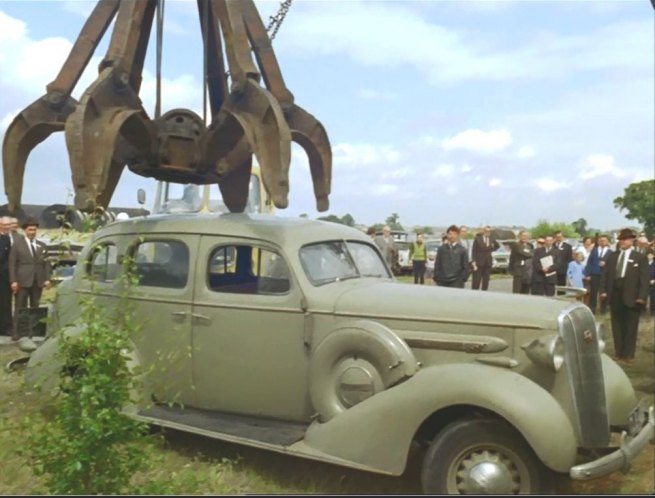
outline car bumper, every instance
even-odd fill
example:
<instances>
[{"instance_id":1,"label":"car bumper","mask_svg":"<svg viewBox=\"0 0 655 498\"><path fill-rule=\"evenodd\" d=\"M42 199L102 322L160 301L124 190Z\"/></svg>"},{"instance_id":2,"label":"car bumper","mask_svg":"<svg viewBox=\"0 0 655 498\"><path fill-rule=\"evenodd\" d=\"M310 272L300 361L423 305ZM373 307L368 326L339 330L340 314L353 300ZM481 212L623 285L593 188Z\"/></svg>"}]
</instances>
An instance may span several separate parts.
<instances>
[{"instance_id":1,"label":"car bumper","mask_svg":"<svg viewBox=\"0 0 655 498\"><path fill-rule=\"evenodd\" d=\"M572 467L569 472L570 477L577 480L588 480L597 478L609 474L618 470L625 472L629 469L631 461L649 444L655 443L655 409L652 405L648 411L648 420L639 433L633 437L629 437L625 431L622 432L621 439L620 448L615 451L596 460Z\"/></svg>"}]
</instances>

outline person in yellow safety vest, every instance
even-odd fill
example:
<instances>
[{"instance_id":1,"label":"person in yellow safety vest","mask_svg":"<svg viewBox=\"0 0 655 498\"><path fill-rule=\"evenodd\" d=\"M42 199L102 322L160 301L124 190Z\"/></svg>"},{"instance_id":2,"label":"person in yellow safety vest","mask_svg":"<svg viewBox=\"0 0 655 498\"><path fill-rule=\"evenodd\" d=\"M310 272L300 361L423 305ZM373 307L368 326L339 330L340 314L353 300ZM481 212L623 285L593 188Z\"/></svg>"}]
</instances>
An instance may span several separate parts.
<instances>
[{"instance_id":1,"label":"person in yellow safety vest","mask_svg":"<svg viewBox=\"0 0 655 498\"><path fill-rule=\"evenodd\" d=\"M417 237L416 242L412 242L410 246L410 261L413 267L414 284L424 284L424 278L426 266L427 252L423 234L418 234Z\"/></svg>"}]
</instances>

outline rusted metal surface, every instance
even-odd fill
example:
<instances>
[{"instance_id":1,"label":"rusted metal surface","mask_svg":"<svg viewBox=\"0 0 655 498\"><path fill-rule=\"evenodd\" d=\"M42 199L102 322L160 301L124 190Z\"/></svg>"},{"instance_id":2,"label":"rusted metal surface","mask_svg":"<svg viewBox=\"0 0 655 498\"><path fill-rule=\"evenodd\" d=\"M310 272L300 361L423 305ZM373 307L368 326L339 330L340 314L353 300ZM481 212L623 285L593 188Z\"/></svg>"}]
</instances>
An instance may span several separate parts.
<instances>
[{"instance_id":1,"label":"rusted metal surface","mask_svg":"<svg viewBox=\"0 0 655 498\"><path fill-rule=\"evenodd\" d=\"M204 119L188 109L172 109L156 120L150 119L139 98L143 67L157 4L157 0L100 0L83 28L58 76L47 88L47 94L20 113L8 128L3 145L3 168L9 208L12 212L20 207L25 164L31 150L53 132L64 130L69 154L77 209L89 211L107 207L126 166L138 175L176 183L218 184L228 210L239 213L246 207L253 154L260 165L264 185L276 207L285 208L288 204L291 141L299 143L308 155L318 211L328 210L331 181L331 149L326 130L315 117L294 103L294 96L286 87L266 29L252 0L197 0L200 27L203 34L204 80L209 97L211 121L207 127ZM99 76L77 102L69 96L114 16L116 20L107 53L99 68Z\"/></svg>"}]
</instances>

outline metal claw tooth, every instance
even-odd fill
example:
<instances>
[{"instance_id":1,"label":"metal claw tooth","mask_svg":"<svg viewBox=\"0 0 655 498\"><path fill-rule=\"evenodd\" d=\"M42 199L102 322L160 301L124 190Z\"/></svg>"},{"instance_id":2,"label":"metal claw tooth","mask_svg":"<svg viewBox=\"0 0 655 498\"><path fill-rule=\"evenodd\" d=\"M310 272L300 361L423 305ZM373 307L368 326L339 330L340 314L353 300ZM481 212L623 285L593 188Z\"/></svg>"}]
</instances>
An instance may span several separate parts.
<instances>
[{"instance_id":1,"label":"metal claw tooth","mask_svg":"<svg viewBox=\"0 0 655 498\"><path fill-rule=\"evenodd\" d=\"M45 95L31 104L13 119L4 136L2 152L4 180L6 193L10 212L14 212L20 207L25 167L29 155L34 148L53 133L64 129L66 119L76 109L77 101L70 97L63 101L59 101L56 106L52 103L49 95Z\"/></svg>"},{"instance_id":2,"label":"metal claw tooth","mask_svg":"<svg viewBox=\"0 0 655 498\"><path fill-rule=\"evenodd\" d=\"M287 207L289 186L288 173L291 154L291 133L278 102L269 92L250 79L245 79L239 94L230 93L217 116L217 124L212 126L203 139L204 149L203 162L216 163L238 144L242 137L246 139L257 159L261 169L264 184L275 206L282 209ZM227 178L242 168L234 158L228 166L234 169ZM223 145L216 145L220 139ZM246 193L244 202L248 199Z\"/></svg>"},{"instance_id":3,"label":"metal claw tooth","mask_svg":"<svg viewBox=\"0 0 655 498\"><path fill-rule=\"evenodd\" d=\"M148 153L152 138L147 119L137 96L126 88L119 92L115 92L113 72L112 68L107 68L84 94L79 105L66 124L65 130L67 146L69 152L75 192L75 204L78 209L92 210L99 206L106 208L121 171L129 156ZM130 129L128 133L122 134L123 129ZM120 166L113 165L120 162Z\"/></svg>"},{"instance_id":4,"label":"metal claw tooth","mask_svg":"<svg viewBox=\"0 0 655 498\"><path fill-rule=\"evenodd\" d=\"M308 155L310 168L317 205L317 211L322 212L329 209L329 196L331 189L332 153L328 136L322 124L312 115L297 105L294 104L285 109L285 117L291 130L293 141L301 145Z\"/></svg>"}]
</instances>

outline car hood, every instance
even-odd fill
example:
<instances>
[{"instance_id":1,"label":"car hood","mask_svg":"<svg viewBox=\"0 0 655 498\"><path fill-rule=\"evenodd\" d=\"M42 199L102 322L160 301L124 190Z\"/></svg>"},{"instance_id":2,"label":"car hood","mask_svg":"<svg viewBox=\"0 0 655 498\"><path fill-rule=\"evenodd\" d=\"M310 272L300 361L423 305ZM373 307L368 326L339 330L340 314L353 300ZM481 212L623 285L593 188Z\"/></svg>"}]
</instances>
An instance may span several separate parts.
<instances>
[{"instance_id":1,"label":"car hood","mask_svg":"<svg viewBox=\"0 0 655 498\"><path fill-rule=\"evenodd\" d=\"M336 314L366 318L389 319L400 319L410 321L422 321L429 320L443 322L493 325L509 327L548 329L552 330L559 328L557 320L560 312L572 303L545 297L472 290L446 288L434 286L404 284L396 282L384 281L353 286L343 291L335 301L334 310Z\"/></svg>"}]
</instances>

